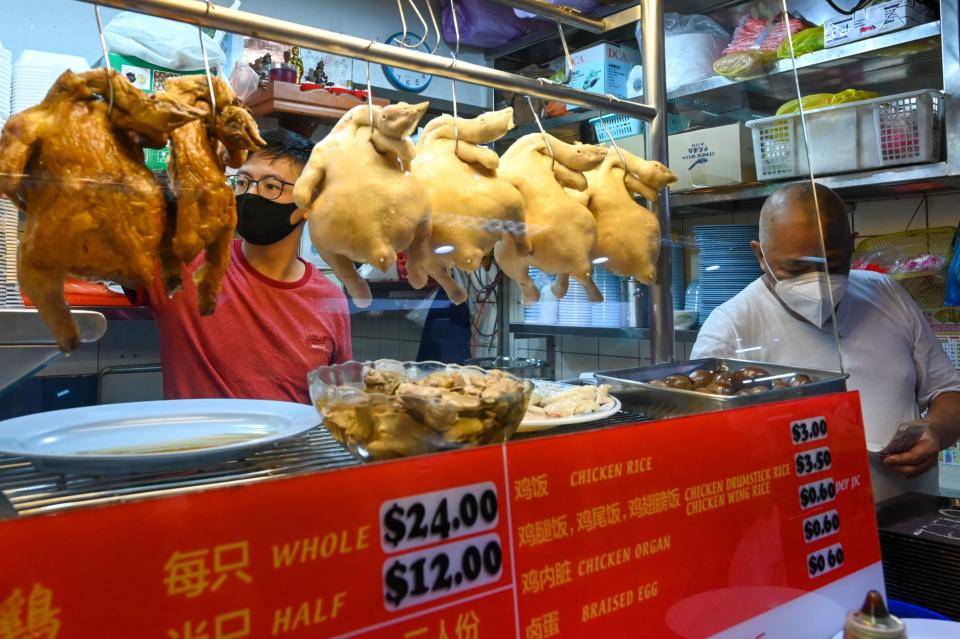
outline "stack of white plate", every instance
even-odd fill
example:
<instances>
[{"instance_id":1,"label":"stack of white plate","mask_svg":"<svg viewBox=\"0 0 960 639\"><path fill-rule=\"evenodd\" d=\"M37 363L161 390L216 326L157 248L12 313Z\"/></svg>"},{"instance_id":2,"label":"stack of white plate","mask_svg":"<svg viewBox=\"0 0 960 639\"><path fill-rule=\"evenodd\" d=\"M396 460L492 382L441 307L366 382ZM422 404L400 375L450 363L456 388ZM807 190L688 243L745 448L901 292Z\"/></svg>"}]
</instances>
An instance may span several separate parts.
<instances>
[{"instance_id":1,"label":"stack of white plate","mask_svg":"<svg viewBox=\"0 0 960 639\"><path fill-rule=\"evenodd\" d=\"M89 70L89 66L84 58L80 57L34 50L24 50L13 67L12 101L11 106L12 113L18 113L41 102L54 82L65 70L70 69L77 73Z\"/></svg>"},{"instance_id":2,"label":"stack of white plate","mask_svg":"<svg viewBox=\"0 0 960 639\"><path fill-rule=\"evenodd\" d=\"M699 247L699 261L700 283L698 317L699 323L703 324L714 309L734 296L763 274L749 242L758 238L758 225L709 225L694 227L694 236Z\"/></svg>"},{"instance_id":3,"label":"stack of white plate","mask_svg":"<svg viewBox=\"0 0 960 639\"><path fill-rule=\"evenodd\" d=\"M3 47L0 42L0 128L9 117L11 105L12 67L12 53Z\"/></svg>"},{"instance_id":4,"label":"stack of white plate","mask_svg":"<svg viewBox=\"0 0 960 639\"><path fill-rule=\"evenodd\" d=\"M18 211L11 201L0 195L0 306L22 306L17 277L18 218Z\"/></svg>"},{"instance_id":5,"label":"stack of white plate","mask_svg":"<svg viewBox=\"0 0 960 639\"><path fill-rule=\"evenodd\" d=\"M604 302L591 305L591 325L601 327L619 327L621 323L621 305L622 301L621 278L602 268L594 268L594 280L604 297Z\"/></svg>"}]
</instances>

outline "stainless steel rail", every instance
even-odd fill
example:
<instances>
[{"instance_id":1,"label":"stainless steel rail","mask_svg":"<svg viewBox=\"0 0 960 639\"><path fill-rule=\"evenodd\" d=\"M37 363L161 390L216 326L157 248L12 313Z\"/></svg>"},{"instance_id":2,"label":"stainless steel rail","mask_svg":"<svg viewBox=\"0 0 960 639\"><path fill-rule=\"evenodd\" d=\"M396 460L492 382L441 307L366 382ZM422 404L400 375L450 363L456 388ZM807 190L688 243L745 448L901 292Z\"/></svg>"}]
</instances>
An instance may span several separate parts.
<instances>
[{"instance_id":1,"label":"stainless steel rail","mask_svg":"<svg viewBox=\"0 0 960 639\"><path fill-rule=\"evenodd\" d=\"M118 8L208 27L296 45L335 54L426 73L441 77L604 111L650 121L656 116L656 111L647 105L575 89L542 79L530 78L444 56L428 54L304 25L223 7L199 0L80 0L85 2Z\"/></svg>"},{"instance_id":2,"label":"stainless steel rail","mask_svg":"<svg viewBox=\"0 0 960 639\"><path fill-rule=\"evenodd\" d=\"M606 21L587 16L578 11L549 3L542 0L492 0L496 3L525 11L594 33L601 33L607 30Z\"/></svg>"}]
</instances>

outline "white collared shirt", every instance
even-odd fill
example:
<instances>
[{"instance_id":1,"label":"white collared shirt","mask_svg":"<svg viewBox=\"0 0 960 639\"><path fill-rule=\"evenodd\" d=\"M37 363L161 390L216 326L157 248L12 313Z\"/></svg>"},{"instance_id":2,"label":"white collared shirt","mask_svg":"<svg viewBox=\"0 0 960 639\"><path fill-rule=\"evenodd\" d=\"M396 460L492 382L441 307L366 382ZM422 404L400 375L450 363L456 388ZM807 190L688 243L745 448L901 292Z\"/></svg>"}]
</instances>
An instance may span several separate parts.
<instances>
[{"instance_id":1,"label":"white collared shirt","mask_svg":"<svg viewBox=\"0 0 960 639\"><path fill-rule=\"evenodd\" d=\"M868 451L878 451L886 445L900 424L918 418L933 399L943 392L960 391L960 371L955 369L918 307L900 286L884 275L865 271L851 271L849 289L836 308L843 368L849 375L847 388L860 391ZM790 314L759 278L736 296L713 311L701 330L690 358L720 357L752 360L805 368L839 370L841 366L837 352L832 319L821 329ZM871 454L871 472L875 499L879 501L909 491L938 494L938 476L936 469L910 481L902 480Z\"/></svg>"}]
</instances>

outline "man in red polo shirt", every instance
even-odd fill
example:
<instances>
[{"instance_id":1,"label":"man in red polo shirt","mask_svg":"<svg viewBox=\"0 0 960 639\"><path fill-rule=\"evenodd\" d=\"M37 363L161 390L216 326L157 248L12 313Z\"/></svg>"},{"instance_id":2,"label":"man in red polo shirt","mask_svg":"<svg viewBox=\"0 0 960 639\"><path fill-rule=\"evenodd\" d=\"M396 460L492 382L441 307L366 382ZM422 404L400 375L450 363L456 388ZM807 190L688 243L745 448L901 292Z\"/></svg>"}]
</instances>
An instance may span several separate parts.
<instances>
[{"instance_id":1,"label":"man in red polo shirt","mask_svg":"<svg viewBox=\"0 0 960 639\"><path fill-rule=\"evenodd\" d=\"M196 289L190 277L185 278L183 292L160 304L153 304L159 327L165 398L245 398L270 399L309 403L306 373L319 366L347 361L352 357L350 322L346 299L339 287L298 255L306 212L297 208L292 195L293 186L309 157L313 146L309 140L282 128L261 132L268 146L251 156L231 179L237 199L239 239L235 241L215 314L203 318L198 314ZM191 272L201 264L200 257L187 269Z\"/></svg>"}]
</instances>

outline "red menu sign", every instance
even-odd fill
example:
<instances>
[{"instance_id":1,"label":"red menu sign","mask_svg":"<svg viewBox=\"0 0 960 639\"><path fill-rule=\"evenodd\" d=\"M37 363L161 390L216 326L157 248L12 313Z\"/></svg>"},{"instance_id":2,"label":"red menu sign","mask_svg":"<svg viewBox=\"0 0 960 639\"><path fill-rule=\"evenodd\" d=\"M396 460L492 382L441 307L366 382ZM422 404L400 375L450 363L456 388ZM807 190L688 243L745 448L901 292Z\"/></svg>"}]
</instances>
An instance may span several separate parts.
<instances>
[{"instance_id":1,"label":"red menu sign","mask_svg":"<svg viewBox=\"0 0 960 639\"><path fill-rule=\"evenodd\" d=\"M857 394L848 393L357 467L246 486L0 523L3 569L0 573L0 637L159 637L167 639L240 639L246 637L345 637L449 639L635 636L662 637L828 637L842 627L844 610L857 606L867 589L882 587L879 547Z\"/></svg>"}]
</instances>

